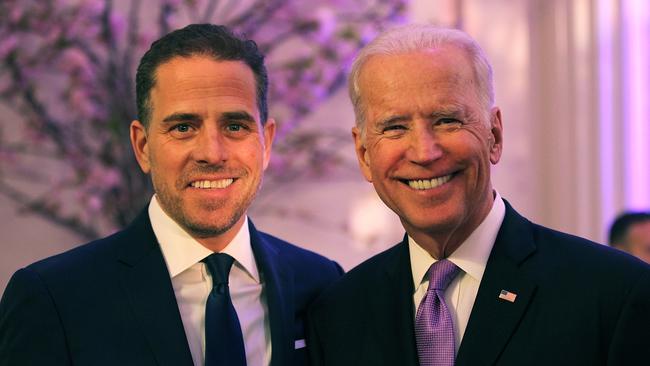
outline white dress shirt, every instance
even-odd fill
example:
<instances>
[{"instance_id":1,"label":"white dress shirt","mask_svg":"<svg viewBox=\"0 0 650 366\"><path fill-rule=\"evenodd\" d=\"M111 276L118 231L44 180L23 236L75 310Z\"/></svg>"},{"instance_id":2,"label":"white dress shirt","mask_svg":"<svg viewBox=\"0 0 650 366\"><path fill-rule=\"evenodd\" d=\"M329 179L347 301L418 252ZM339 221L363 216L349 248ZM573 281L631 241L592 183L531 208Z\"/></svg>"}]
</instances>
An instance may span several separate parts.
<instances>
[{"instance_id":1,"label":"white dress shirt","mask_svg":"<svg viewBox=\"0 0 650 366\"><path fill-rule=\"evenodd\" d=\"M495 193L494 203L489 213L483 221L470 235L447 259L459 267L461 271L449 285L445 292L445 302L452 315L454 327L456 352L460 346L488 259L505 214L505 205L499 194ZM427 291L429 282L426 273L431 265L437 261L426 251L421 247L409 236L409 251L415 291L413 296L416 313L419 305Z\"/></svg>"},{"instance_id":2,"label":"white dress shirt","mask_svg":"<svg viewBox=\"0 0 650 366\"><path fill-rule=\"evenodd\" d=\"M152 227L160 246L170 274L173 287L194 364L198 366L204 364L205 346L205 308L207 299L212 287L212 280L205 264L200 261L213 253L194 239L163 211L154 194L148 209ZM229 275L229 285L232 301L238 316L242 331L248 365L269 365L271 357L271 345L270 328L266 299L263 293L263 286L250 243L250 236L247 217L244 223L234 238L222 251L235 259Z\"/></svg>"}]
</instances>

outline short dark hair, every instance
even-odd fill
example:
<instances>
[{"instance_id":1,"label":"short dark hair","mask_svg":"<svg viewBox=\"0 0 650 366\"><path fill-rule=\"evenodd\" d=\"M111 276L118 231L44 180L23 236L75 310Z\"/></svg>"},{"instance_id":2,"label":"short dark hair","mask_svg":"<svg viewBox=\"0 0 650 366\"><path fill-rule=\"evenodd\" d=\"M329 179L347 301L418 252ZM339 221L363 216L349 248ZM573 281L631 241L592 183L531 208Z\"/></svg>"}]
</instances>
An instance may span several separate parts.
<instances>
[{"instance_id":1,"label":"short dark hair","mask_svg":"<svg viewBox=\"0 0 650 366\"><path fill-rule=\"evenodd\" d=\"M225 26L209 24L193 24L171 32L154 42L141 59L136 74L136 99L138 118L147 128L151 117L151 108L150 93L155 84L155 72L159 66L175 57L188 57L197 55L213 57L215 60L242 61L252 69L256 83L257 103L262 125L266 122L268 115L267 97L268 89L268 78L263 55L254 41L235 34Z\"/></svg>"},{"instance_id":2,"label":"short dark hair","mask_svg":"<svg viewBox=\"0 0 650 366\"><path fill-rule=\"evenodd\" d=\"M624 212L617 217L611 226L609 232L609 244L612 246L620 246L624 244L629 228L634 225L641 222L650 221L650 212Z\"/></svg>"}]
</instances>

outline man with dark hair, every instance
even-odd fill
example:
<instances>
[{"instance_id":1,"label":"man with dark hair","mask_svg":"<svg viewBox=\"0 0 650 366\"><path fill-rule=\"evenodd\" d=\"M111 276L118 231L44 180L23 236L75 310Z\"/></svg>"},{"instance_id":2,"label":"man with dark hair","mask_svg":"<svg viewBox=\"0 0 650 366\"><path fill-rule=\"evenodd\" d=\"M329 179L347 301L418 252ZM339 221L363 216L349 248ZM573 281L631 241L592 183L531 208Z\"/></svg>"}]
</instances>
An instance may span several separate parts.
<instances>
[{"instance_id":1,"label":"man with dark hair","mask_svg":"<svg viewBox=\"0 0 650 366\"><path fill-rule=\"evenodd\" d=\"M150 92L155 83L155 74L158 66L176 57L188 57L194 55L200 55L224 61L241 61L247 65L253 73L255 80L256 98L262 124L266 123L268 116L267 96L268 92L268 78L263 56L258 49L254 40L240 39L225 26L206 24L186 26L182 31L172 32L166 36L152 43L150 50L142 57L136 75L136 100L139 120L146 125L149 123L151 110Z\"/></svg>"},{"instance_id":2,"label":"man with dark hair","mask_svg":"<svg viewBox=\"0 0 650 366\"><path fill-rule=\"evenodd\" d=\"M647 263L650 263L650 212L624 212L617 217L610 227L609 236L609 244L613 247L627 252L643 260Z\"/></svg>"},{"instance_id":3,"label":"man with dark hair","mask_svg":"<svg viewBox=\"0 0 650 366\"><path fill-rule=\"evenodd\" d=\"M398 216L406 232L403 241L354 268L322 294L310 309L308 340L314 364L338 366L359 365L441 366L524 365L650 365L650 266L630 256L603 245L537 225L523 217L492 187L491 166L499 162L504 144L502 114L495 101L491 66L477 42L464 32L425 25L410 25L388 30L364 47L355 58L348 82L357 124L352 130L358 163L365 178L372 183L382 201Z\"/></svg>"},{"instance_id":4,"label":"man with dark hair","mask_svg":"<svg viewBox=\"0 0 650 366\"><path fill-rule=\"evenodd\" d=\"M256 230L245 214L258 190L270 157L276 122L267 117L267 79L264 58L253 41L240 38L222 26L194 24L170 33L154 43L141 60L136 77L138 119L130 124L130 138L136 159L144 173L150 174L155 192L149 205L129 227L117 233L31 265L14 273L0 303L0 365L297 365L306 363L303 319L308 305L322 290L341 275L341 268L334 262Z\"/></svg>"}]
</instances>

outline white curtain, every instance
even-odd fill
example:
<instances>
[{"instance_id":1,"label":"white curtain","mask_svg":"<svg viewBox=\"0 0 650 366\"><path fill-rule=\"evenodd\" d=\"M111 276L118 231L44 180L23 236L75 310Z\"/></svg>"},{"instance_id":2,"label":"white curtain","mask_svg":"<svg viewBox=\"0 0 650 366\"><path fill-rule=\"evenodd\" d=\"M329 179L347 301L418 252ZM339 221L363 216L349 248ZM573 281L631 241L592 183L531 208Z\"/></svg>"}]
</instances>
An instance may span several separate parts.
<instances>
[{"instance_id":1,"label":"white curtain","mask_svg":"<svg viewBox=\"0 0 650 366\"><path fill-rule=\"evenodd\" d=\"M650 209L650 1L639 0L413 0L413 20L460 27L475 37L484 48L494 65L497 99L504 115L505 147L503 159L495 169L494 178L496 188L523 213L542 224L604 243L607 228L615 215L625 209Z\"/></svg>"}]
</instances>

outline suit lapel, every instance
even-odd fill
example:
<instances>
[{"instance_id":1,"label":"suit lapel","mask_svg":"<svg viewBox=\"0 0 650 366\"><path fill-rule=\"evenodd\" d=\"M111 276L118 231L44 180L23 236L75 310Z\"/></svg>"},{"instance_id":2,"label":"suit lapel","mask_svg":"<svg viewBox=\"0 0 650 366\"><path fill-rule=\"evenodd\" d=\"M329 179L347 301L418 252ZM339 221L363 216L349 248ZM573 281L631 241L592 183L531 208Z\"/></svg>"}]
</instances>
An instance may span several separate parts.
<instances>
[{"instance_id":1,"label":"suit lapel","mask_svg":"<svg viewBox=\"0 0 650 366\"><path fill-rule=\"evenodd\" d=\"M536 285L526 272L522 271L520 265L536 250L530 228L530 223L514 211L506 201L506 214L488 261L460 348L456 360L456 366L481 364L490 365L495 362L515 330L534 295ZM516 294L516 299L512 302L498 298L502 289Z\"/></svg>"},{"instance_id":2,"label":"suit lapel","mask_svg":"<svg viewBox=\"0 0 650 366\"><path fill-rule=\"evenodd\" d=\"M255 228L253 224L249 219L249 225L251 244L257 265L262 275L271 333L272 351L271 366L279 366L291 364L294 345L294 287L292 271L288 266L282 266L283 261L276 249L267 243Z\"/></svg>"},{"instance_id":3,"label":"suit lapel","mask_svg":"<svg viewBox=\"0 0 650 366\"><path fill-rule=\"evenodd\" d=\"M192 359L169 274L161 251L151 227L146 209L122 234L121 245L117 251L122 284L130 301L135 318L146 338L159 365L192 365Z\"/></svg>"},{"instance_id":4,"label":"suit lapel","mask_svg":"<svg viewBox=\"0 0 650 366\"><path fill-rule=\"evenodd\" d=\"M367 334L368 339L376 338L378 343L375 347L363 351L381 354L383 364L418 365L414 333L414 323L413 284L407 237L405 236L404 240L393 249L395 253L387 258L383 271L368 297L368 307L371 317L372 326Z\"/></svg>"}]
</instances>

